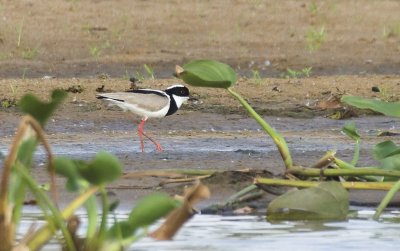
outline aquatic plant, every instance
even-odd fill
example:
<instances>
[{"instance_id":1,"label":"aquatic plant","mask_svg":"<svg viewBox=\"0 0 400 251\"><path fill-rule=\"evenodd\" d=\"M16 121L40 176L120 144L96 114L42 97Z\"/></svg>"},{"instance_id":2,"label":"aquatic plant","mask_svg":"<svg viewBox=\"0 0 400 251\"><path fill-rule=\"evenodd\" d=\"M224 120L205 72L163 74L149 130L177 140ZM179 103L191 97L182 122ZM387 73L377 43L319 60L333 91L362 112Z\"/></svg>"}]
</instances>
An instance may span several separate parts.
<instances>
[{"instance_id":1,"label":"aquatic plant","mask_svg":"<svg viewBox=\"0 0 400 251\"><path fill-rule=\"evenodd\" d=\"M177 201L162 193L155 193L140 200L130 213L128 219L124 221L118 221L115 216L113 223L109 220L118 205L118 201L111 202L107 195L106 186L120 177L122 173L122 166L116 157L106 152L99 152L93 159L86 161L64 157L55 157L47 140L43 129L50 117L65 98L67 93L62 90L56 90L52 93L50 102L44 102L31 94L25 95L19 102L20 109L27 114L22 120L8 154L5 158L2 173L0 190L0 250L38 250L49 241L54 238L59 241L65 250L122 250L146 233L141 230L171 212L176 212L172 220L167 221L157 230L151 234L154 239L170 239L184 222L193 215L193 203L208 197L210 191L198 182L182 202ZM21 240L16 240L16 230L20 224L25 197L27 192L32 193L46 223L38 228L34 224ZM33 156L39 142L43 145L47 155L47 169L50 181L50 194L41 187L31 174L34 165ZM58 193L55 181L55 174L65 177L67 190L76 194L75 198L62 210L58 205ZM74 213L80 206L86 209L88 222L85 236L78 236L77 232L80 220ZM100 194L101 208L97 203L96 194Z\"/></svg>"},{"instance_id":2,"label":"aquatic plant","mask_svg":"<svg viewBox=\"0 0 400 251\"><path fill-rule=\"evenodd\" d=\"M379 167L357 167L359 156L361 137L357 132L355 124L347 123L341 130L356 143L352 161L348 163L337 157L335 151L329 151L316 163L310 167L294 166L287 143L281 135L274 129L248 104L246 100L232 89L237 80L235 71L228 65L212 60L197 60L180 67L176 66L176 75L188 84L200 87L225 88L229 94L235 97L273 140L282 158L286 168L284 175L287 179L255 178L254 183L237 194L247 193L259 187L263 188L267 185L275 185L300 187L309 189L295 191L283 198L279 197L273 201L267 211L267 218L272 219L304 220L302 219L345 219L347 214L348 206L341 206L341 214L324 214L323 203L334 203L338 197L347 198L347 191L342 188L359 189L390 190L392 196L400 187L400 183L382 182L389 180L400 180L400 148L392 142L384 142L383 145L378 144L374 150L374 154L381 163ZM342 101L363 108L372 108L387 115L400 116L399 103L388 103L356 97L343 97ZM315 187L324 187L325 180L329 180L329 177L339 177L342 181L330 186L336 187L337 195L326 194L321 197L315 196ZM383 201L376 214L375 218L379 218L380 210L392 199L388 196ZM320 181L313 181L311 177L319 177ZM303 197L303 200L290 199ZM300 207L302 212L297 212Z\"/></svg>"}]
</instances>

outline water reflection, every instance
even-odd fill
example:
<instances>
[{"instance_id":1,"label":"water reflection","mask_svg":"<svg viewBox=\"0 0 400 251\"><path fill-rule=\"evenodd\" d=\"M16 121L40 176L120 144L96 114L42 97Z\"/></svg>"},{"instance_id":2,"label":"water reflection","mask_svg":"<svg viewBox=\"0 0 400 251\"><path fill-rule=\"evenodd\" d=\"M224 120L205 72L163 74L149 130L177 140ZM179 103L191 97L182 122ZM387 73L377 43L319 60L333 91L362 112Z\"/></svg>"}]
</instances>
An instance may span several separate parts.
<instances>
[{"instance_id":1,"label":"water reflection","mask_svg":"<svg viewBox=\"0 0 400 251\"><path fill-rule=\"evenodd\" d=\"M371 220L373 210L358 211L355 217L347 221L339 222L314 222L310 221L298 222L288 222L270 223L266 221L264 217L250 216L227 216L197 215L180 230L173 241L155 241L149 238L145 238L134 244L130 250L163 250L167 251L178 250L259 250L267 249L272 250L290 250L294 248L298 250L341 250L345 249L366 250L375 250L379 249L392 250L397 250L400 242L400 235L399 212L386 213L381 222ZM33 214L25 216L20 233L26 231L31 223L38 220L38 215ZM60 250L56 243L46 246L43 250ZM127 213L122 212L116 216L122 220L127 217ZM85 220L83 220L83 229L85 226Z\"/></svg>"}]
</instances>

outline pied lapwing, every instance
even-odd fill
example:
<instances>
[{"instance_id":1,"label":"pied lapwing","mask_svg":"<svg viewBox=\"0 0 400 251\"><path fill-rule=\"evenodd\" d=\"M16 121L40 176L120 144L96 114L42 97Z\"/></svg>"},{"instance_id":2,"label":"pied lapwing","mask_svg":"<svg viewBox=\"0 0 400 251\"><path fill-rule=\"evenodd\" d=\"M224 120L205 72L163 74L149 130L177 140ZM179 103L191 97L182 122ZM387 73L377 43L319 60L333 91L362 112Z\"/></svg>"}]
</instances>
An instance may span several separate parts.
<instances>
[{"instance_id":1,"label":"pied lapwing","mask_svg":"<svg viewBox=\"0 0 400 251\"><path fill-rule=\"evenodd\" d=\"M144 133L143 128L147 119L150 118L162 118L174 114L189 97L189 92L188 88L182 85L174 85L167 88L165 91L149 89L144 89L130 90L126 92L106 93L98 94L95 96L99 99L103 99L122 108L125 111L129 111L137 115L143 117L138 127L138 133L140 140L142 153L144 150L144 145L143 136L144 136L154 143L157 151L162 151L161 145L153 139Z\"/></svg>"}]
</instances>

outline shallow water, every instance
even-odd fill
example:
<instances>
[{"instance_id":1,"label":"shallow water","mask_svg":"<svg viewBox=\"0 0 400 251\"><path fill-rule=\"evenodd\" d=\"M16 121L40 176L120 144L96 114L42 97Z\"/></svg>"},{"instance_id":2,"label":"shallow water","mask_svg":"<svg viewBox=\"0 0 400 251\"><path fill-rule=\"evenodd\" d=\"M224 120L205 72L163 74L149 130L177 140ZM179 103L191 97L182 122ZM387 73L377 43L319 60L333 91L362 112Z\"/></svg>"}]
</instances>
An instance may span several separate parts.
<instances>
[{"instance_id":1,"label":"shallow water","mask_svg":"<svg viewBox=\"0 0 400 251\"><path fill-rule=\"evenodd\" d=\"M182 229L178 232L173 241L155 241L150 238L143 238L133 245L129 250L163 250L167 251L180 250L260 250L264 249L275 250L289 250L295 248L299 250L342 250L346 249L359 250L397 250L400 243L400 212L396 211L387 212L383 217L382 221L378 222L371 220L373 213L372 209L362 207L351 220L340 222L290 222L270 223L266 221L264 217L250 216L225 216L197 215L184 225ZM32 214L29 218L25 218L23 232L36 217ZM43 250L59 250L58 246L54 243L46 246ZM118 214L118 218L123 219L128 215L123 212Z\"/></svg>"}]
</instances>

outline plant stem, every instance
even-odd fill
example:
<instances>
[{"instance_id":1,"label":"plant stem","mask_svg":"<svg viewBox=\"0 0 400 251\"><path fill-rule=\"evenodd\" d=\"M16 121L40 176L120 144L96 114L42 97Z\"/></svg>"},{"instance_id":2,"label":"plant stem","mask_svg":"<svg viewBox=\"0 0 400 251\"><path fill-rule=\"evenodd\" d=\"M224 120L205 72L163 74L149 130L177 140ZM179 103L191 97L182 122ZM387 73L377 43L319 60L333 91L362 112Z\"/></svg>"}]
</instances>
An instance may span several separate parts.
<instances>
[{"instance_id":1,"label":"plant stem","mask_svg":"<svg viewBox=\"0 0 400 251\"><path fill-rule=\"evenodd\" d=\"M85 243L85 247L91 247L92 243L95 243L97 228L98 216L96 196L90 196L92 197L88 198L84 205L86 209L87 217L87 227Z\"/></svg>"},{"instance_id":2,"label":"plant stem","mask_svg":"<svg viewBox=\"0 0 400 251\"><path fill-rule=\"evenodd\" d=\"M325 167L332 163L334 160L336 152L334 151L329 151L310 168L313 168L320 169Z\"/></svg>"},{"instance_id":3,"label":"plant stem","mask_svg":"<svg viewBox=\"0 0 400 251\"><path fill-rule=\"evenodd\" d=\"M276 145L278 149L286 167L286 169L290 169L292 166L292 159L286 142L282 136L277 132L263 119L260 116L238 93L234 92L231 88L227 88L228 92L239 101L242 105L249 113L259 124L268 134L272 139Z\"/></svg>"},{"instance_id":4,"label":"plant stem","mask_svg":"<svg viewBox=\"0 0 400 251\"><path fill-rule=\"evenodd\" d=\"M100 190L101 199L102 203L102 217L100 226L98 234L99 235L97 239L97 246L98 248L102 246L102 244L104 241L107 230L107 222L109 210L109 203L106 191L104 187L101 187Z\"/></svg>"},{"instance_id":5,"label":"plant stem","mask_svg":"<svg viewBox=\"0 0 400 251\"><path fill-rule=\"evenodd\" d=\"M297 187L307 188L310 187L314 187L320 184L321 182L312 181L292 180L280 179L258 178L254 178L254 184L275 185ZM355 189L376 190L390 190L394 184L393 182L341 182L344 188L349 189Z\"/></svg>"},{"instance_id":6,"label":"plant stem","mask_svg":"<svg viewBox=\"0 0 400 251\"><path fill-rule=\"evenodd\" d=\"M343 169L327 169L323 170L315 168L306 168L297 166L293 166L290 170L287 171L288 173L305 176L311 177L328 176L360 176L358 177L367 176L373 176L396 177L400 177L400 171L390 170L386 170L374 168L365 168Z\"/></svg>"},{"instance_id":7,"label":"plant stem","mask_svg":"<svg viewBox=\"0 0 400 251\"><path fill-rule=\"evenodd\" d=\"M76 250L71 236L66 226L65 222L61 213L45 193L45 192L40 189L38 185L35 181L30 175L28 171L23 166L16 163L15 168L21 175L25 182L29 187L31 191L35 196L41 206L42 210L46 210L46 206L51 212L53 217L51 223L48 219L48 224L60 229L62 233L66 243L67 248L72 251Z\"/></svg>"},{"instance_id":8,"label":"plant stem","mask_svg":"<svg viewBox=\"0 0 400 251\"><path fill-rule=\"evenodd\" d=\"M352 160L351 163L354 166L356 166L358 162L360 153L360 140L356 140L355 142L354 151L354 155Z\"/></svg>"},{"instance_id":9,"label":"plant stem","mask_svg":"<svg viewBox=\"0 0 400 251\"><path fill-rule=\"evenodd\" d=\"M374 220L378 220L383 211L387 206L393 198L395 195L400 189L400 180L398 181L397 181L387 193L386 195L381 202L376 210L376 211L373 217Z\"/></svg>"},{"instance_id":10,"label":"plant stem","mask_svg":"<svg viewBox=\"0 0 400 251\"><path fill-rule=\"evenodd\" d=\"M253 185L248 186L231 196L230 196L224 204L224 205L228 205L233 203L240 198L245 195L254 190L258 190L258 187L256 185L252 184Z\"/></svg>"},{"instance_id":11,"label":"plant stem","mask_svg":"<svg viewBox=\"0 0 400 251\"><path fill-rule=\"evenodd\" d=\"M20 46L22 34L24 22L25 17L24 16L19 27L18 28L17 33L18 31L18 36L17 47L19 48Z\"/></svg>"},{"instance_id":12,"label":"plant stem","mask_svg":"<svg viewBox=\"0 0 400 251\"><path fill-rule=\"evenodd\" d=\"M26 242L26 246L28 246L30 251L31 250L36 250L39 248L46 242L51 238L54 232L53 226L50 224L46 224L33 234ZM92 187L78 197L67 206L61 213L62 218L64 219L68 219L75 211L77 209L89 198L98 191L98 187Z\"/></svg>"},{"instance_id":13,"label":"plant stem","mask_svg":"<svg viewBox=\"0 0 400 251\"><path fill-rule=\"evenodd\" d=\"M356 168L355 166L340 159L335 157L334 160L335 163L339 168L344 169L351 170L360 169L362 168ZM366 174L363 178L368 181L380 181L376 178L378 177L370 176L366 176ZM377 170L381 170L383 169L374 168Z\"/></svg>"}]
</instances>

